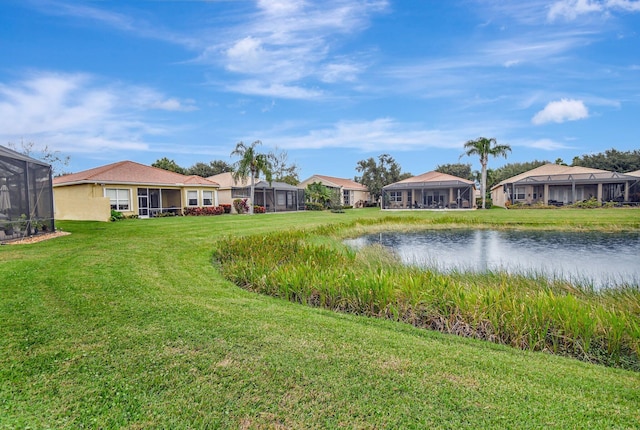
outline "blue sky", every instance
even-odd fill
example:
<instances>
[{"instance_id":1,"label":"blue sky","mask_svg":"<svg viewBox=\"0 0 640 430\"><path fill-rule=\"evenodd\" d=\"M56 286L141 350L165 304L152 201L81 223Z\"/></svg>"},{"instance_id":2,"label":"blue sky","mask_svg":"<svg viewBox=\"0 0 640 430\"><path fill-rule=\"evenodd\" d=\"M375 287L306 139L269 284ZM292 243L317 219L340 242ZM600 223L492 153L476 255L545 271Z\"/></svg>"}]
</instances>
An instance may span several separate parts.
<instances>
[{"instance_id":1,"label":"blue sky","mask_svg":"<svg viewBox=\"0 0 640 430\"><path fill-rule=\"evenodd\" d=\"M166 156L184 167L217 159L233 162L229 155L238 141L262 140L264 152L277 148L288 151L289 160L299 165L301 179L317 174L353 178L358 160L390 153L407 173L422 174L442 164L458 162L465 141L485 135L512 146L510 158L489 161L494 168L509 162L564 159L614 148L621 150L640 149L640 0L557 0L545 1L473 0L421 1L377 0L191 0L122 1L1 0L0 11L0 143L31 141L72 157L66 171L78 171L125 159L148 164ZM476 169L480 166L475 158L461 158Z\"/></svg>"}]
</instances>

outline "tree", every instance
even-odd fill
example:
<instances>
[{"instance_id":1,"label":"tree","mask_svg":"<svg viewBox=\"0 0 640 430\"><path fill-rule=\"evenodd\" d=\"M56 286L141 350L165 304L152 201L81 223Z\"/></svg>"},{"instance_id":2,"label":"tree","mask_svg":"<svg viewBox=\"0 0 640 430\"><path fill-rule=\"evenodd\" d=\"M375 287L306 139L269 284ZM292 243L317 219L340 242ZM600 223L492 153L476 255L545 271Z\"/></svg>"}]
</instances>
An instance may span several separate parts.
<instances>
[{"instance_id":1,"label":"tree","mask_svg":"<svg viewBox=\"0 0 640 430\"><path fill-rule=\"evenodd\" d=\"M208 176L218 175L217 174L229 172L233 172L233 166L230 164L222 160L214 160L210 162L210 165L212 170L212 174Z\"/></svg>"},{"instance_id":2,"label":"tree","mask_svg":"<svg viewBox=\"0 0 640 430\"><path fill-rule=\"evenodd\" d=\"M459 163L455 164L438 165L435 171L459 177L465 179L470 180L474 180L474 176L471 169L471 164L466 164Z\"/></svg>"},{"instance_id":3,"label":"tree","mask_svg":"<svg viewBox=\"0 0 640 430\"><path fill-rule=\"evenodd\" d=\"M464 146L466 150L463 155L469 156L473 155L477 155L479 156L482 169L481 172L481 183L482 209L485 209L486 203L487 167L489 156L497 157L498 156L504 156L506 159L507 152L511 152L511 147L508 145L499 145L495 138L490 138L480 137L476 139L467 141Z\"/></svg>"},{"instance_id":4,"label":"tree","mask_svg":"<svg viewBox=\"0 0 640 430\"><path fill-rule=\"evenodd\" d=\"M233 172L233 168L234 167L222 160L216 160L209 163L198 162L193 165L186 170L185 174L190 175L197 175L205 178L216 175L220 173L229 172Z\"/></svg>"},{"instance_id":5,"label":"tree","mask_svg":"<svg viewBox=\"0 0 640 430\"><path fill-rule=\"evenodd\" d=\"M300 169L298 165L294 163L289 163L288 158L288 153L284 150L280 150L276 147L274 151L270 152L268 156L272 166L272 171L275 182L276 181L287 183L295 186L300 182L299 177L299 171Z\"/></svg>"},{"instance_id":6,"label":"tree","mask_svg":"<svg viewBox=\"0 0 640 430\"><path fill-rule=\"evenodd\" d=\"M325 208L331 201L335 197L331 190L320 182L314 182L307 185L305 192L305 198L308 203L313 203L320 204Z\"/></svg>"},{"instance_id":7,"label":"tree","mask_svg":"<svg viewBox=\"0 0 640 430\"><path fill-rule=\"evenodd\" d=\"M7 146L14 151L19 152L25 155L42 160L51 166L52 173L55 177L65 173L61 170L68 165L70 161L70 156L63 156L60 151L51 150L46 144L44 147L36 147L34 142L27 142L21 141L19 149L14 143L9 142Z\"/></svg>"},{"instance_id":8,"label":"tree","mask_svg":"<svg viewBox=\"0 0 640 430\"><path fill-rule=\"evenodd\" d=\"M272 167L268 156L257 152L256 147L262 144L258 139L249 145L245 145L242 141L236 144L235 149L231 152L231 156L239 156L240 160L235 163L234 167L233 178L237 181L241 179L245 179L250 175L250 191L251 203L249 206L249 214L253 215L255 180L256 176L263 172L268 182L272 183Z\"/></svg>"},{"instance_id":9,"label":"tree","mask_svg":"<svg viewBox=\"0 0 640 430\"><path fill-rule=\"evenodd\" d=\"M510 163L496 169L487 169L487 189L491 189L495 185L504 180L528 171L543 165L551 163L548 161L543 161L535 160L531 162L515 163Z\"/></svg>"},{"instance_id":10,"label":"tree","mask_svg":"<svg viewBox=\"0 0 640 430\"><path fill-rule=\"evenodd\" d=\"M159 159L150 166L158 168L176 173L185 174L186 170L178 165L174 160L171 160L166 157L161 158L163 159Z\"/></svg>"},{"instance_id":11,"label":"tree","mask_svg":"<svg viewBox=\"0 0 640 430\"><path fill-rule=\"evenodd\" d=\"M640 170L640 150L636 150L623 152L612 148L602 153L587 155L580 157L574 157L572 165L612 171L620 173L625 173L633 171Z\"/></svg>"},{"instance_id":12,"label":"tree","mask_svg":"<svg viewBox=\"0 0 640 430\"><path fill-rule=\"evenodd\" d=\"M401 166L388 154L381 154L378 158L378 164L373 157L366 160L359 160L355 169L363 175L353 179L359 183L367 187L374 201L378 200L382 193L382 188L387 185L394 183L412 176L410 173L401 173Z\"/></svg>"}]
</instances>

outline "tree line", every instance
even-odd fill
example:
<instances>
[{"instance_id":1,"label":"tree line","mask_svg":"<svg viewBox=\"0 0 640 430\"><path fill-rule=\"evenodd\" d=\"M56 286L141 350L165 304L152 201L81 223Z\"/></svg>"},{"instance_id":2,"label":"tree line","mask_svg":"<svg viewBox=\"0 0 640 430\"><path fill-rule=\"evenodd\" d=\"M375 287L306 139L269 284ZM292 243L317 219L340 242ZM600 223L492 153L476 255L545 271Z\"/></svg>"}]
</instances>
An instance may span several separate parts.
<instances>
[{"instance_id":1,"label":"tree line","mask_svg":"<svg viewBox=\"0 0 640 430\"><path fill-rule=\"evenodd\" d=\"M264 156L265 167L274 181L287 183L292 185L296 185L300 182L299 175L299 166L295 163L289 162L288 157L288 153L284 150L276 149L264 154L258 152L256 148L261 145L261 141L256 141L251 144L245 144L240 141L230 155L240 157L240 160L234 163L229 163L223 160L213 160L208 163L202 162L197 162L190 167L186 168L180 166L172 159L164 157L155 161L151 166L186 175L196 175L204 178L227 172L234 173L238 170L240 164L248 161L244 159L246 151L246 159L251 159L256 157L261 160Z\"/></svg>"}]
</instances>

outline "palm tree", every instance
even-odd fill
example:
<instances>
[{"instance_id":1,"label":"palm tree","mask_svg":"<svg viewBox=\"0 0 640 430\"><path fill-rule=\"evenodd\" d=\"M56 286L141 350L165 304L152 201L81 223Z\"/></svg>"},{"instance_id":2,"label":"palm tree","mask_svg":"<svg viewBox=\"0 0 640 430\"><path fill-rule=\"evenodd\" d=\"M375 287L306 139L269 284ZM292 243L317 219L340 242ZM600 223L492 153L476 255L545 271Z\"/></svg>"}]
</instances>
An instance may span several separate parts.
<instances>
[{"instance_id":1,"label":"palm tree","mask_svg":"<svg viewBox=\"0 0 640 430\"><path fill-rule=\"evenodd\" d=\"M495 138L490 138L480 137L474 140L470 140L465 143L464 147L466 151L463 155L469 156L474 155L479 155L482 169L481 174L481 185L482 205L482 209L485 209L486 196L487 166L489 156L495 157L500 156L507 157L507 152L511 152L511 147L508 145L498 145Z\"/></svg>"},{"instance_id":2,"label":"palm tree","mask_svg":"<svg viewBox=\"0 0 640 430\"><path fill-rule=\"evenodd\" d=\"M263 173L268 182L272 183L272 167L267 155L256 152L256 147L263 142L257 140L249 145L245 145L242 141L238 143L235 148L231 153L231 156L239 156L241 159L234 164L234 169L232 176L234 180L245 179L250 175L250 197L249 214L254 214L254 199L255 177L261 173Z\"/></svg>"}]
</instances>

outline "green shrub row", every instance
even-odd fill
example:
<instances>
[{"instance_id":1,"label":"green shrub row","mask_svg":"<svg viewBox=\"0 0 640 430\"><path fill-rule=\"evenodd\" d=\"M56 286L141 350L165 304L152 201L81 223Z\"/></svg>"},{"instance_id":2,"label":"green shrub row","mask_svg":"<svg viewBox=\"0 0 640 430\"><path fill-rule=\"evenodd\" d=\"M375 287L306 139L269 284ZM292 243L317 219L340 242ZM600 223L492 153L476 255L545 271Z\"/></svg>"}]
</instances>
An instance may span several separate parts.
<instances>
[{"instance_id":1,"label":"green shrub row","mask_svg":"<svg viewBox=\"0 0 640 430\"><path fill-rule=\"evenodd\" d=\"M487 340L527 350L542 351L571 356L582 360L640 371L640 293L637 287L621 288L599 292L572 286L563 282L503 273L472 274L462 273L445 274L401 265L388 251L372 246L356 253L346 248L338 240L328 245L317 237L337 232L344 227L328 226L317 229L312 233L285 232L268 235L224 239L215 250L214 259L223 275L237 285L249 290L313 306L361 315L386 318L434 330Z\"/></svg>"}]
</instances>

